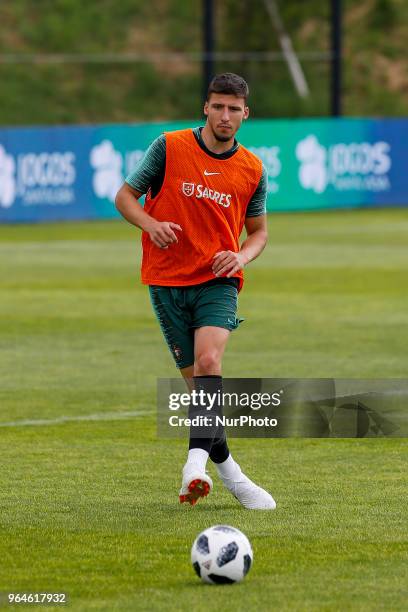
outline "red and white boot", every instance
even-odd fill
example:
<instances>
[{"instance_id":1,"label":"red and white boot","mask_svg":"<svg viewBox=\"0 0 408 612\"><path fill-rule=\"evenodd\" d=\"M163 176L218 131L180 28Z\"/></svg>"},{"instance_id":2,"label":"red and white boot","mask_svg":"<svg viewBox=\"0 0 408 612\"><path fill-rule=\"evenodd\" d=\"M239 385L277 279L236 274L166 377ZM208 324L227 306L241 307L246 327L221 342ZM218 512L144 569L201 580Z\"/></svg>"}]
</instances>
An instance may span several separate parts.
<instances>
[{"instance_id":1,"label":"red and white boot","mask_svg":"<svg viewBox=\"0 0 408 612\"><path fill-rule=\"evenodd\" d=\"M208 495L213 487L213 482L209 475L199 466L193 463L188 463L183 467L182 485L179 496L180 503L188 503L193 506L196 504L199 499Z\"/></svg>"}]
</instances>

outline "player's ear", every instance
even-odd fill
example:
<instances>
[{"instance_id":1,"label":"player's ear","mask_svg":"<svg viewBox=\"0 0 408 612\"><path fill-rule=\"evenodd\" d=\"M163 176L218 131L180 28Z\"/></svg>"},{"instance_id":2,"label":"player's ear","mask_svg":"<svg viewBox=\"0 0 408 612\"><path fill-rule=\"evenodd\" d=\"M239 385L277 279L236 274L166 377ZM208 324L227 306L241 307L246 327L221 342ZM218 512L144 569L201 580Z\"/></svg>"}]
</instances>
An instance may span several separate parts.
<instances>
[{"instance_id":1,"label":"player's ear","mask_svg":"<svg viewBox=\"0 0 408 612\"><path fill-rule=\"evenodd\" d=\"M208 101L206 101L204 105L204 115L207 116L208 116L208 107L209 109Z\"/></svg>"},{"instance_id":2,"label":"player's ear","mask_svg":"<svg viewBox=\"0 0 408 612\"><path fill-rule=\"evenodd\" d=\"M246 120L249 116L249 108L250 107L246 106L244 108L244 114L243 119Z\"/></svg>"}]
</instances>

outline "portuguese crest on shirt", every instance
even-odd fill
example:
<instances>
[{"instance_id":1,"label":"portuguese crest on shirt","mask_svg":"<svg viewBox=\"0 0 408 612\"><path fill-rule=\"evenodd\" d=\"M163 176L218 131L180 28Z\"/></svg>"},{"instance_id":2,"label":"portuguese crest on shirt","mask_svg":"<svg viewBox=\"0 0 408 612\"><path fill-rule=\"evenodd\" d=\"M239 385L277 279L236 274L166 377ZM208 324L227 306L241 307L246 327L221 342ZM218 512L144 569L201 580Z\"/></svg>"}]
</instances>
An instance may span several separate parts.
<instances>
[{"instance_id":1,"label":"portuguese crest on shirt","mask_svg":"<svg viewBox=\"0 0 408 612\"><path fill-rule=\"evenodd\" d=\"M230 207L232 195L230 194L222 193L202 185L189 182L182 182L182 191L185 196L189 197L193 197L193 196L197 199L206 198L204 199L209 199L222 206L226 208Z\"/></svg>"}]
</instances>

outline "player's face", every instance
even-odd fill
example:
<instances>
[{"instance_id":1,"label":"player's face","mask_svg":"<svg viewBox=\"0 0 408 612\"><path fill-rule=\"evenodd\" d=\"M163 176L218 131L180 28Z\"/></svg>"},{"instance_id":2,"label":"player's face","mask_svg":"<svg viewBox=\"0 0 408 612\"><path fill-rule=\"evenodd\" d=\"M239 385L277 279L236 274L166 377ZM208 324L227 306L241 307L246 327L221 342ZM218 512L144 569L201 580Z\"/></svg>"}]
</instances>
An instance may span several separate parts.
<instances>
[{"instance_id":1,"label":"player's face","mask_svg":"<svg viewBox=\"0 0 408 612\"><path fill-rule=\"evenodd\" d=\"M226 142L234 137L240 126L243 120L247 118L249 114L249 110L245 103L244 99L233 95L212 93L209 99L204 106L204 113L207 117L207 122L217 140L222 142Z\"/></svg>"}]
</instances>

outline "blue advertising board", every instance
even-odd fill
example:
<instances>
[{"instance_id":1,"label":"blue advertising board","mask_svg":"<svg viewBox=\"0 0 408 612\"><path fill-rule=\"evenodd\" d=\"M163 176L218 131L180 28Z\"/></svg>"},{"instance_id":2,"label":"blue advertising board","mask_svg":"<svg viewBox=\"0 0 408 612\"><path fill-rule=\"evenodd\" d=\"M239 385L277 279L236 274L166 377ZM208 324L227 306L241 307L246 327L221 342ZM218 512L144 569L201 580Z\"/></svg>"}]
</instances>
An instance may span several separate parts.
<instances>
[{"instance_id":1,"label":"blue advertising board","mask_svg":"<svg viewBox=\"0 0 408 612\"><path fill-rule=\"evenodd\" d=\"M273 211L360 207L365 206L403 206L408 204L408 173L406 169L406 150L408 139L408 119L323 119L301 120L253 120L243 124L239 133L239 141L259 156L267 169L269 177L267 209ZM0 129L0 223L106 218L118 216L113 203L115 195L127 174L134 169L152 140L164 131L184 128L196 124L192 122L172 122L172 123Z\"/></svg>"}]
</instances>

